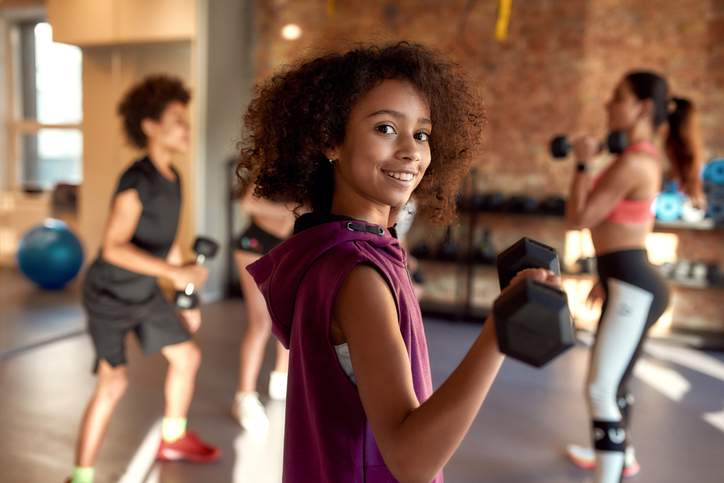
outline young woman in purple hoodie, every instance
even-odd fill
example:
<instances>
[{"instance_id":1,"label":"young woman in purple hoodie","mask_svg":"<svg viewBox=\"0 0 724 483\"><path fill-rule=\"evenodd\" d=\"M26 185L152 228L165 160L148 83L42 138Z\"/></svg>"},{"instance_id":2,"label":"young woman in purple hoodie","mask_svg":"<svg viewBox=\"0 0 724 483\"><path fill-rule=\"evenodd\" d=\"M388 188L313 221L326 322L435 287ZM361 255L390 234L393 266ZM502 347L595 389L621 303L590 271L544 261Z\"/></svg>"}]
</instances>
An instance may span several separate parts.
<instances>
[{"instance_id":1,"label":"young woman in purple hoodie","mask_svg":"<svg viewBox=\"0 0 724 483\"><path fill-rule=\"evenodd\" d=\"M483 120L481 105L454 66L420 45L400 43L379 47L363 47L302 62L261 85L245 116L246 132L239 167L240 174L256 179L256 196L312 207L312 212L297 218L294 235L248 268L267 301L275 334L290 351L283 476L284 483L443 482L442 470L468 431L502 363L491 320L486 321L480 334L460 364L435 392L432 388L427 347L419 307L406 268L406 255L395 238L394 226L398 212L414 192L421 214L443 223L453 215L455 195L480 142ZM557 284L551 272L527 269L516 278L529 277Z\"/></svg>"}]
</instances>

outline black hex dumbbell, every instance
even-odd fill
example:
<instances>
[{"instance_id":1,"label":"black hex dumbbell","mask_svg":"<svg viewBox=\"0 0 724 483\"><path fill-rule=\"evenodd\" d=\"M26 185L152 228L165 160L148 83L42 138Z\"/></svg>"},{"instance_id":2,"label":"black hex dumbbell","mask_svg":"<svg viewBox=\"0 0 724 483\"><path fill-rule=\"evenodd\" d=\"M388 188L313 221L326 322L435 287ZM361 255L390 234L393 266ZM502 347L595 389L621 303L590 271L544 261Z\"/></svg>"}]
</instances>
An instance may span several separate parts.
<instances>
[{"instance_id":1,"label":"black hex dumbbell","mask_svg":"<svg viewBox=\"0 0 724 483\"><path fill-rule=\"evenodd\" d=\"M199 236L195 240L193 246L193 250L196 254L195 264L203 264L205 260L213 258L216 254L219 248L218 243L211 239ZM176 291L174 299L177 307L182 310L187 310L195 308L199 305L199 296L193 283L188 283L183 291Z\"/></svg>"},{"instance_id":2,"label":"black hex dumbbell","mask_svg":"<svg viewBox=\"0 0 724 483\"><path fill-rule=\"evenodd\" d=\"M613 154L622 154L628 145L628 140L624 131L611 131L604 142L599 143L599 151L607 150ZM554 159L562 159L567 157L572 148L571 144L566 135L560 135L552 138L550 145L550 152Z\"/></svg>"},{"instance_id":3,"label":"black hex dumbbell","mask_svg":"<svg viewBox=\"0 0 724 483\"><path fill-rule=\"evenodd\" d=\"M565 292L543 283L526 278L496 299L493 308L499 349L504 354L536 367L540 367L574 345L574 332ZM560 267L557 255L553 248L528 238L523 238L497 256L497 267L501 289L506 288L518 272L530 268L544 268L560 276Z\"/></svg>"}]
</instances>

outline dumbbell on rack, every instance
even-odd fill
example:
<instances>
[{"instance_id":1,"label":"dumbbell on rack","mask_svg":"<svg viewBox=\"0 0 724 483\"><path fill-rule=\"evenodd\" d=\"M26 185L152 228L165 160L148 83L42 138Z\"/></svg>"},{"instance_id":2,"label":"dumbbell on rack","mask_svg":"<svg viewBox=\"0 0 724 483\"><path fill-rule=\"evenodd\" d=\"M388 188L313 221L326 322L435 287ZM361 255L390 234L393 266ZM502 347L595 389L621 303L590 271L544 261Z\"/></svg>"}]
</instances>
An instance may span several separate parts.
<instances>
[{"instance_id":1,"label":"dumbbell on rack","mask_svg":"<svg viewBox=\"0 0 724 483\"><path fill-rule=\"evenodd\" d=\"M205 260L213 258L217 253L219 246L217 242L209 238L199 236L195 240L193 246L193 250L196 254L195 264L203 264ZM188 283L183 291L175 291L174 301L177 307L182 310L189 310L197 307L200 301L199 296L193 283Z\"/></svg>"},{"instance_id":2,"label":"dumbbell on rack","mask_svg":"<svg viewBox=\"0 0 724 483\"><path fill-rule=\"evenodd\" d=\"M541 367L574 345L574 332L565 292L543 283L526 278L498 297L494 303L493 310L499 348L502 353L535 367ZM497 260L498 275L501 289L506 288L518 272L530 268L544 268L560 276L560 266L556 251L548 246L528 238L523 238L498 255Z\"/></svg>"}]
</instances>

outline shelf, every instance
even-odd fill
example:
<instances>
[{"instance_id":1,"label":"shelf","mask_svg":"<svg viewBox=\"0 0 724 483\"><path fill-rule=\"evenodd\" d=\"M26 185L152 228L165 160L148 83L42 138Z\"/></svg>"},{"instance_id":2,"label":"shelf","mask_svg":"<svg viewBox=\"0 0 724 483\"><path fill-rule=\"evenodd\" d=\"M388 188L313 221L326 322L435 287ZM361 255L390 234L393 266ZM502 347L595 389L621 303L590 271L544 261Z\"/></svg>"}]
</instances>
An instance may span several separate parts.
<instances>
[{"instance_id":1,"label":"shelf","mask_svg":"<svg viewBox=\"0 0 724 483\"><path fill-rule=\"evenodd\" d=\"M661 230L689 230L712 231L724 231L724 224L716 224L713 219L705 219L698 222L688 222L680 220L667 222L657 220L654 225L654 231ZM525 213L502 211L486 211L462 210L457 211L461 215L484 215L522 217L527 218L536 217L545 218L546 220L555 219L559 219L562 223L564 215L538 212Z\"/></svg>"},{"instance_id":2,"label":"shelf","mask_svg":"<svg viewBox=\"0 0 724 483\"><path fill-rule=\"evenodd\" d=\"M724 225L716 225L712 219L705 219L699 222L693 222L677 221L667 222L657 221L655 224L654 229L666 229L703 230L707 231L712 230L719 230L724 229Z\"/></svg>"},{"instance_id":3,"label":"shelf","mask_svg":"<svg viewBox=\"0 0 724 483\"><path fill-rule=\"evenodd\" d=\"M667 283L675 287L703 290L719 290L724 289L724 284L711 285L707 283L693 280L682 280L678 279L664 278ZM419 262L425 264L430 263L438 265L448 266L451 268L460 268L461 261L447 261L428 259L418 259ZM562 278L569 278L585 280L596 278L594 274L588 273L562 271ZM494 264L475 263L474 266L476 269L485 268L492 270L496 269Z\"/></svg>"}]
</instances>

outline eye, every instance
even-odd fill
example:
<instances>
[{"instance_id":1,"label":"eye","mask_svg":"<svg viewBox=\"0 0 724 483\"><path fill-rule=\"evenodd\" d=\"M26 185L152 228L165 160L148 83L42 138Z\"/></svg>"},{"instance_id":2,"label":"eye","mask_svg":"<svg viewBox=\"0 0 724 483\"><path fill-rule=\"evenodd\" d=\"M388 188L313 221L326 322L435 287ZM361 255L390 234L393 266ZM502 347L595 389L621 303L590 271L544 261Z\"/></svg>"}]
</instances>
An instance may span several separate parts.
<instances>
[{"instance_id":1,"label":"eye","mask_svg":"<svg viewBox=\"0 0 724 483\"><path fill-rule=\"evenodd\" d=\"M430 138L430 133L423 131L419 131L414 136L418 141L429 142Z\"/></svg>"},{"instance_id":2,"label":"eye","mask_svg":"<svg viewBox=\"0 0 724 483\"><path fill-rule=\"evenodd\" d=\"M396 130L395 129L392 125L388 124L380 124L375 127L376 130L382 134L390 135L391 134L396 134Z\"/></svg>"}]
</instances>

